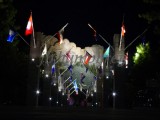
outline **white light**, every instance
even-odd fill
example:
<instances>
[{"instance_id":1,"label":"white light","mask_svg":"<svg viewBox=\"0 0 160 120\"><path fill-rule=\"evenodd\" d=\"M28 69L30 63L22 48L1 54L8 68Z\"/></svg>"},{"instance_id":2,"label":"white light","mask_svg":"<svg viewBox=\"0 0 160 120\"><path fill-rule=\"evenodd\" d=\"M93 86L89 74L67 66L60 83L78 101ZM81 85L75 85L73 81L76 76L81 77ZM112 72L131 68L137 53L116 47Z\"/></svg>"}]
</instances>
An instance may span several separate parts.
<instances>
[{"instance_id":1,"label":"white light","mask_svg":"<svg viewBox=\"0 0 160 120\"><path fill-rule=\"evenodd\" d=\"M44 76L47 78L50 76L47 74Z\"/></svg>"},{"instance_id":2,"label":"white light","mask_svg":"<svg viewBox=\"0 0 160 120\"><path fill-rule=\"evenodd\" d=\"M56 103L58 104L58 100Z\"/></svg>"},{"instance_id":3,"label":"white light","mask_svg":"<svg viewBox=\"0 0 160 120\"><path fill-rule=\"evenodd\" d=\"M54 83L54 86L56 86L56 83Z\"/></svg>"},{"instance_id":4,"label":"white light","mask_svg":"<svg viewBox=\"0 0 160 120\"><path fill-rule=\"evenodd\" d=\"M98 104L96 101L96 106Z\"/></svg>"},{"instance_id":5,"label":"white light","mask_svg":"<svg viewBox=\"0 0 160 120\"><path fill-rule=\"evenodd\" d=\"M91 93L91 96L93 96L93 93Z\"/></svg>"},{"instance_id":6,"label":"white light","mask_svg":"<svg viewBox=\"0 0 160 120\"><path fill-rule=\"evenodd\" d=\"M103 70L103 61L101 65L102 67Z\"/></svg>"},{"instance_id":7,"label":"white light","mask_svg":"<svg viewBox=\"0 0 160 120\"><path fill-rule=\"evenodd\" d=\"M50 96L49 98L50 102L52 99Z\"/></svg>"},{"instance_id":8,"label":"white light","mask_svg":"<svg viewBox=\"0 0 160 120\"><path fill-rule=\"evenodd\" d=\"M58 91L61 92L61 88L58 88Z\"/></svg>"},{"instance_id":9,"label":"white light","mask_svg":"<svg viewBox=\"0 0 160 120\"><path fill-rule=\"evenodd\" d=\"M114 70L111 70L113 75L114 75Z\"/></svg>"},{"instance_id":10,"label":"white light","mask_svg":"<svg viewBox=\"0 0 160 120\"><path fill-rule=\"evenodd\" d=\"M31 59L34 63L35 59L34 58Z\"/></svg>"},{"instance_id":11,"label":"white light","mask_svg":"<svg viewBox=\"0 0 160 120\"><path fill-rule=\"evenodd\" d=\"M38 90L37 89L36 94L40 94L40 91Z\"/></svg>"},{"instance_id":12,"label":"white light","mask_svg":"<svg viewBox=\"0 0 160 120\"><path fill-rule=\"evenodd\" d=\"M119 61L118 64L121 65L124 63L121 61Z\"/></svg>"},{"instance_id":13,"label":"white light","mask_svg":"<svg viewBox=\"0 0 160 120\"><path fill-rule=\"evenodd\" d=\"M107 80L109 77L110 76L106 76Z\"/></svg>"},{"instance_id":14,"label":"white light","mask_svg":"<svg viewBox=\"0 0 160 120\"><path fill-rule=\"evenodd\" d=\"M116 92L113 92L112 95L115 96L116 96Z\"/></svg>"},{"instance_id":15,"label":"white light","mask_svg":"<svg viewBox=\"0 0 160 120\"><path fill-rule=\"evenodd\" d=\"M44 74L44 70L42 70L42 74Z\"/></svg>"}]
</instances>

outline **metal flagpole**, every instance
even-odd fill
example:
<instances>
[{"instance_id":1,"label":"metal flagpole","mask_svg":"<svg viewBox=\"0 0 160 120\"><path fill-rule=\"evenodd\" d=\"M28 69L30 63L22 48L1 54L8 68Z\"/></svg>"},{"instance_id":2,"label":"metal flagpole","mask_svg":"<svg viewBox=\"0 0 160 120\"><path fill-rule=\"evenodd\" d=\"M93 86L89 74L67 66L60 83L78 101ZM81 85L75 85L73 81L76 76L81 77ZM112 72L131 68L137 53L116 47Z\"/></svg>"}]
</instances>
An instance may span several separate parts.
<instances>
[{"instance_id":1,"label":"metal flagpole","mask_svg":"<svg viewBox=\"0 0 160 120\"><path fill-rule=\"evenodd\" d=\"M70 83L65 89L67 89L76 79Z\"/></svg>"},{"instance_id":2,"label":"metal flagpole","mask_svg":"<svg viewBox=\"0 0 160 120\"><path fill-rule=\"evenodd\" d=\"M22 40L30 47L32 47L28 44L30 43L27 43L25 39L17 32L17 33Z\"/></svg>"},{"instance_id":3,"label":"metal flagpole","mask_svg":"<svg viewBox=\"0 0 160 120\"><path fill-rule=\"evenodd\" d=\"M133 45L133 41L134 42L141 36L149 29L147 27L143 32L134 39L124 50L126 50L132 43Z\"/></svg>"},{"instance_id":4,"label":"metal flagpole","mask_svg":"<svg viewBox=\"0 0 160 120\"><path fill-rule=\"evenodd\" d=\"M47 42L53 38L57 33L56 33L53 35L47 40L45 41ZM66 25L62 27L59 31L65 28L65 26L66 28L69 23L66 24ZM43 47L45 45L43 44L41 47Z\"/></svg>"},{"instance_id":5,"label":"metal flagpole","mask_svg":"<svg viewBox=\"0 0 160 120\"><path fill-rule=\"evenodd\" d=\"M103 39L105 43L106 42L110 47L111 46L111 48L114 50L112 46L110 45L111 44L107 42L101 35L97 33L97 32L88 22L88 26L95 32L102 38L102 41Z\"/></svg>"},{"instance_id":6,"label":"metal flagpole","mask_svg":"<svg viewBox=\"0 0 160 120\"><path fill-rule=\"evenodd\" d=\"M35 37L34 31L33 20L33 16L32 18L32 22L33 34L33 38L34 44L34 48L36 48ZM31 17L32 15L32 10L31 12Z\"/></svg>"},{"instance_id":7,"label":"metal flagpole","mask_svg":"<svg viewBox=\"0 0 160 120\"><path fill-rule=\"evenodd\" d=\"M106 41L100 34L98 34L102 39L103 40L113 49L114 52L114 49L111 45L111 44Z\"/></svg>"}]
</instances>

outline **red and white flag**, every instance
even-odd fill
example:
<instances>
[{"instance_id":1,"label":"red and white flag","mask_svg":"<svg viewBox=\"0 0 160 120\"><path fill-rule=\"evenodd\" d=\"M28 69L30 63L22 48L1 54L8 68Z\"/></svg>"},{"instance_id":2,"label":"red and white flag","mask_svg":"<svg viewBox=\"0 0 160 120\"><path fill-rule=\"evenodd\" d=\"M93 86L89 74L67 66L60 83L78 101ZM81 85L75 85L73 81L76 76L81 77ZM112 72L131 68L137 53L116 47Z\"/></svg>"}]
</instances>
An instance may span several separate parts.
<instances>
[{"instance_id":1,"label":"red and white flag","mask_svg":"<svg viewBox=\"0 0 160 120\"><path fill-rule=\"evenodd\" d=\"M66 57L69 62L71 60L70 51L70 50L66 53Z\"/></svg>"},{"instance_id":2,"label":"red and white flag","mask_svg":"<svg viewBox=\"0 0 160 120\"><path fill-rule=\"evenodd\" d=\"M33 32L33 23L32 14L31 14L28 21L25 33L26 37L28 35L31 35Z\"/></svg>"},{"instance_id":3,"label":"red and white flag","mask_svg":"<svg viewBox=\"0 0 160 120\"><path fill-rule=\"evenodd\" d=\"M84 64L87 65L92 57L86 50L85 61L84 59Z\"/></svg>"},{"instance_id":4,"label":"red and white flag","mask_svg":"<svg viewBox=\"0 0 160 120\"><path fill-rule=\"evenodd\" d=\"M59 45L63 43L63 35L65 27L69 24L67 23L62 29L57 32L58 42L59 40Z\"/></svg>"}]
</instances>

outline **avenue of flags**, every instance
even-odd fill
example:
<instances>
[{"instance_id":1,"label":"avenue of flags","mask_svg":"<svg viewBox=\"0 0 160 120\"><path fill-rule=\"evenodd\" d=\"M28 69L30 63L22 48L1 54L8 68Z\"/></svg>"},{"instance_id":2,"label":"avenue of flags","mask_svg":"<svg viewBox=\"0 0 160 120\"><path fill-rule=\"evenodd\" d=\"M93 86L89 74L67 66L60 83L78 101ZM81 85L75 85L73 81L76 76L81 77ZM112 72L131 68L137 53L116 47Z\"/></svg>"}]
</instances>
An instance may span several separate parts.
<instances>
[{"instance_id":1,"label":"avenue of flags","mask_svg":"<svg viewBox=\"0 0 160 120\"><path fill-rule=\"evenodd\" d=\"M74 67L71 61L71 50L72 49L64 51L66 52L65 54L66 58L70 64L63 72L59 73L58 78L58 88L60 91L65 88L63 86L66 82L67 81L69 81L70 84L66 88L69 88L69 86L73 86L75 92L78 94L78 90L80 87L80 85L78 84L85 85L85 81L87 72L89 70L88 66L91 59L92 59L93 55L91 54L87 51L85 51L84 56L83 63L82 63L86 68L85 72L81 72L79 75L79 78L81 79L75 78L73 78L73 69ZM27 36L32 35L33 39L34 48L36 48L36 43L34 35L34 28L33 24L32 11L29 17L25 31L25 36ZM63 42L63 36L65 27L69 24L68 23L58 31L55 35L57 35L58 44L61 45ZM7 43L8 42L12 43L17 34L18 35L20 36L20 34L18 32L12 29L9 29L9 34L7 39ZM125 33L125 28L124 23L122 23L121 32L121 34L119 42L119 50L121 50L122 42L123 37L124 39ZM106 59L110 57L111 47L113 47L109 44L107 45L109 45L107 49L105 49L102 59ZM55 60L50 69L51 76L55 75L58 70L56 70L57 68L56 64L58 61L58 59L56 63ZM42 47L43 50L41 52L41 57L47 56L47 43L46 40ZM95 29L89 24L88 25L93 31L93 35L97 42L97 35L99 35ZM62 77L65 72L67 72L68 70L70 74L69 75L65 82L62 81ZM97 83L96 83L98 79L96 75L94 75L93 79L95 83L93 84L95 93L97 91L96 86ZM124 62L125 60L126 69L128 66L128 52L127 52L124 57Z\"/></svg>"}]
</instances>

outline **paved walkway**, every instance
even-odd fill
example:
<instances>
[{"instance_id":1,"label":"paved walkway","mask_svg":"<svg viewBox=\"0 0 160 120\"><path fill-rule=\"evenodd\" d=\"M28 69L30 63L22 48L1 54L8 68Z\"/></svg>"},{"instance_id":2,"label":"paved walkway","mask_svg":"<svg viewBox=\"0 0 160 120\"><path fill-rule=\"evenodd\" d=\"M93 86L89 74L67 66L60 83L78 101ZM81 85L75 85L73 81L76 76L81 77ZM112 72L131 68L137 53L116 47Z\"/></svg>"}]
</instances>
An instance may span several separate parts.
<instances>
[{"instance_id":1,"label":"paved walkway","mask_svg":"<svg viewBox=\"0 0 160 120\"><path fill-rule=\"evenodd\" d=\"M116 110L110 109L92 108L84 108L72 107L68 107L64 108L60 107L52 108L54 107L11 107L7 106L9 107L0 107L0 120L78 120L102 120L160 120L160 110L158 109L134 109L130 110L122 109L114 109Z\"/></svg>"}]
</instances>

